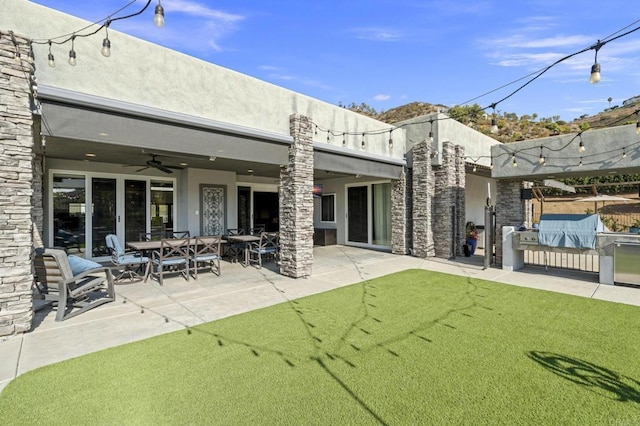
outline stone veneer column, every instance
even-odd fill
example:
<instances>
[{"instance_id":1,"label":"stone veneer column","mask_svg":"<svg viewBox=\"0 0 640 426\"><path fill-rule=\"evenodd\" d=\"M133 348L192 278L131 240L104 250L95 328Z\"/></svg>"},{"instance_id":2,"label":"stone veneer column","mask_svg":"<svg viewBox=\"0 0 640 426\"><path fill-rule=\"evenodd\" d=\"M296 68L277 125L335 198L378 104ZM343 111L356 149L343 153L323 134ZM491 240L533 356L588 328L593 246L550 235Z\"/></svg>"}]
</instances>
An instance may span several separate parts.
<instances>
[{"instance_id":1,"label":"stone veneer column","mask_svg":"<svg viewBox=\"0 0 640 426\"><path fill-rule=\"evenodd\" d=\"M413 167L411 175L412 185L412 238L413 254L418 257L424 258L435 255L433 240L432 224L433 198L435 191L434 176L431 163L431 147L428 142L423 141L414 145L413 149L412 158Z\"/></svg>"},{"instance_id":2,"label":"stone veneer column","mask_svg":"<svg viewBox=\"0 0 640 426\"><path fill-rule=\"evenodd\" d=\"M31 107L32 102L30 86L33 67L28 39L0 30L0 337L30 330L33 314L31 289L33 280L31 258L33 239L32 233L33 157L33 123Z\"/></svg>"},{"instance_id":3,"label":"stone veneer column","mask_svg":"<svg viewBox=\"0 0 640 426\"><path fill-rule=\"evenodd\" d=\"M279 214L280 226L280 271L284 275L296 278L310 276L313 262L313 215L314 211L313 198L313 166L312 123L308 117L298 114L292 114L290 118L290 131L293 138L293 143L289 149L289 155L288 164L282 166L280 170Z\"/></svg>"},{"instance_id":4,"label":"stone veneer column","mask_svg":"<svg viewBox=\"0 0 640 426\"><path fill-rule=\"evenodd\" d=\"M464 218L464 194L460 195L460 180L464 186L464 177L460 178L459 168L461 160L458 156L461 149L457 148L450 142L442 142L442 165L435 170L435 178L434 223L433 235L435 242L435 257L448 258L461 254L461 249L464 229L460 229L460 223L464 227L464 219L460 220L461 214Z\"/></svg>"},{"instance_id":5,"label":"stone veneer column","mask_svg":"<svg viewBox=\"0 0 640 426\"><path fill-rule=\"evenodd\" d=\"M393 180L391 184L392 189L391 200L391 223L392 253L404 255L407 254L407 237L406 233L407 227L407 186L406 175L403 169L402 175L399 179Z\"/></svg>"},{"instance_id":6,"label":"stone veneer column","mask_svg":"<svg viewBox=\"0 0 640 426\"><path fill-rule=\"evenodd\" d=\"M463 146L457 145L455 147L455 168L454 172L455 176L455 188L456 210L456 240L457 244L455 248L456 256L460 256L463 255L463 246L466 241L466 229L465 225L466 211L466 203L465 192L466 180L465 157L465 151Z\"/></svg>"},{"instance_id":7,"label":"stone veneer column","mask_svg":"<svg viewBox=\"0 0 640 426\"><path fill-rule=\"evenodd\" d=\"M497 189L495 210L496 220L496 248L496 264L502 265L502 226L517 226L522 225L525 221L525 213L526 203L521 198L521 191L524 183L520 180L497 180L496 185Z\"/></svg>"}]
</instances>

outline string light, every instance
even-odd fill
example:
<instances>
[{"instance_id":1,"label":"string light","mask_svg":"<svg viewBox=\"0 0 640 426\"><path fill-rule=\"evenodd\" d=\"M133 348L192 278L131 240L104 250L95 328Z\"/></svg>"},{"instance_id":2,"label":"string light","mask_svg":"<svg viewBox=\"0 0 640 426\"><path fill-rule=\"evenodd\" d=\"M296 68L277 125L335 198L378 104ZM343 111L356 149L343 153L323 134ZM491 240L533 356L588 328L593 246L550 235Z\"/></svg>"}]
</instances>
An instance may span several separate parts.
<instances>
[{"instance_id":1,"label":"string light","mask_svg":"<svg viewBox=\"0 0 640 426\"><path fill-rule=\"evenodd\" d=\"M48 42L49 48L48 59L48 63L49 67L55 67L55 60L54 56L51 51L52 45L52 43L50 39Z\"/></svg>"},{"instance_id":2,"label":"string light","mask_svg":"<svg viewBox=\"0 0 640 426\"><path fill-rule=\"evenodd\" d=\"M581 167L583 166L582 157L580 157L579 164L578 166Z\"/></svg>"},{"instance_id":3,"label":"string light","mask_svg":"<svg viewBox=\"0 0 640 426\"><path fill-rule=\"evenodd\" d=\"M393 129L389 131L389 139L388 144L390 149L393 148L393 144L392 133Z\"/></svg>"},{"instance_id":4,"label":"string light","mask_svg":"<svg viewBox=\"0 0 640 426\"><path fill-rule=\"evenodd\" d=\"M601 70L600 65L597 61L597 57L599 49L602 47L602 43L599 39L597 43L594 47L595 51L595 63L592 65L591 70L590 78L589 80L591 84L596 84L601 80L601 76L600 72Z\"/></svg>"},{"instance_id":5,"label":"string light","mask_svg":"<svg viewBox=\"0 0 640 426\"><path fill-rule=\"evenodd\" d=\"M158 5L156 5L155 9L154 20L153 20L155 25L159 28L160 28L164 27L165 23L164 14L164 9L161 4L160 0L158 0Z\"/></svg>"},{"instance_id":6,"label":"string light","mask_svg":"<svg viewBox=\"0 0 640 426\"><path fill-rule=\"evenodd\" d=\"M623 147L622 152L622 157L623 159L627 157L626 150L627 149Z\"/></svg>"},{"instance_id":7,"label":"string light","mask_svg":"<svg viewBox=\"0 0 640 426\"><path fill-rule=\"evenodd\" d=\"M543 153L543 146L540 146L540 150L539 163L541 165L545 165L546 161L544 156Z\"/></svg>"},{"instance_id":8,"label":"string light","mask_svg":"<svg viewBox=\"0 0 640 426\"><path fill-rule=\"evenodd\" d=\"M582 133L579 134L580 139L578 151L581 153L585 152L586 149L582 139Z\"/></svg>"},{"instance_id":9,"label":"string light","mask_svg":"<svg viewBox=\"0 0 640 426\"><path fill-rule=\"evenodd\" d=\"M493 113L492 116L490 132L493 134L497 134L499 131L498 125L497 124L497 120L495 114L495 104L492 104Z\"/></svg>"},{"instance_id":10,"label":"string light","mask_svg":"<svg viewBox=\"0 0 640 426\"><path fill-rule=\"evenodd\" d=\"M473 168L473 172L477 172L477 165L478 164L474 163Z\"/></svg>"},{"instance_id":11,"label":"string light","mask_svg":"<svg viewBox=\"0 0 640 426\"><path fill-rule=\"evenodd\" d=\"M343 133L342 137L343 135L342 146L345 147L346 147L346 134L344 131Z\"/></svg>"},{"instance_id":12,"label":"string light","mask_svg":"<svg viewBox=\"0 0 640 426\"><path fill-rule=\"evenodd\" d=\"M491 157L489 169L492 170L493 170L494 166L493 165L493 161L492 157Z\"/></svg>"},{"instance_id":13,"label":"string light","mask_svg":"<svg viewBox=\"0 0 640 426\"><path fill-rule=\"evenodd\" d=\"M75 35L73 35L71 39L72 45L71 44L71 49L69 52L69 56L68 63L72 66L76 66L77 62L76 61L76 53L74 48L75 44Z\"/></svg>"},{"instance_id":14,"label":"string light","mask_svg":"<svg viewBox=\"0 0 640 426\"><path fill-rule=\"evenodd\" d=\"M330 131L327 131L327 137L326 139L327 143L330 143Z\"/></svg>"},{"instance_id":15,"label":"string light","mask_svg":"<svg viewBox=\"0 0 640 426\"><path fill-rule=\"evenodd\" d=\"M516 156L515 151L512 155L512 166L513 168L517 168L518 166L516 159Z\"/></svg>"},{"instance_id":16,"label":"string light","mask_svg":"<svg viewBox=\"0 0 640 426\"><path fill-rule=\"evenodd\" d=\"M365 137L365 133L363 131L362 136L361 149L365 149L366 143Z\"/></svg>"},{"instance_id":17,"label":"string light","mask_svg":"<svg viewBox=\"0 0 640 426\"><path fill-rule=\"evenodd\" d=\"M111 44L108 35L108 29L110 24L110 20L107 20L106 24L105 25L105 37L103 41L101 52L104 57L109 57L111 53L110 48L111 48Z\"/></svg>"}]
</instances>

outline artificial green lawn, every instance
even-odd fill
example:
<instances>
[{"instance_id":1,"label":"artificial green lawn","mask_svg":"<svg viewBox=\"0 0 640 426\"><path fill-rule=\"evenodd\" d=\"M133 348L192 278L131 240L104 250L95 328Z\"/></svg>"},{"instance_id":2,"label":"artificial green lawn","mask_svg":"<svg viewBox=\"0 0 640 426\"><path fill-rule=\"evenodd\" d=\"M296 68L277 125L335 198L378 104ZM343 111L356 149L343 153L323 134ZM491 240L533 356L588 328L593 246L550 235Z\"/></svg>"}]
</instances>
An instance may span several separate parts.
<instances>
[{"instance_id":1,"label":"artificial green lawn","mask_svg":"<svg viewBox=\"0 0 640 426\"><path fill-rule=\"evenodd\" d=\"M391 424L640 424L640 308L426 271L410 270L196 327L95 353L26 373L9 384L0 396L0 424L287 424L296 425Z\"/></svg>"}]
</instances>

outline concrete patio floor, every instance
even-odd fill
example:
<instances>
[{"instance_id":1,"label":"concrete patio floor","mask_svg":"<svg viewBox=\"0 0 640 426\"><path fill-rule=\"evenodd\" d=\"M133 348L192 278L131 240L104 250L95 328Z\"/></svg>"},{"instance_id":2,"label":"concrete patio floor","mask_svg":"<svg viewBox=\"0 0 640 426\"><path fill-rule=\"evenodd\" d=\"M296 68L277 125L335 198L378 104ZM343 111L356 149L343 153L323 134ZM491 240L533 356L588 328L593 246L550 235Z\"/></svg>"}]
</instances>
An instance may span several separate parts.
<instances>
[{"instance_id":1,"label":"concrete patio floor","mask_svg":"<svg viewBox=\"0 0 640 426\"><path fill-rule=\"evenodd\" d=\"M483 270L481 256L448 260L431 258L424 259L344 246L329 246L314 248L313 276L305 279L293 279L278 275L275 264L267 264L263 269L222 262L222 276L215 276L209 272L200 273L197 281L174 277L166 279L163 287L154 281L116 284L116 302L106 304L63 322L54 322L55 310L47 308L37 312L32 330L28 333L0 339L0 391L17 376L34 369L78 356L245 312L411 268L443 272L515 285L640 306L640 289L620 286L599 285L595 274L530 267L514 272L493 268Z\"/></svg>"}]
</instances>

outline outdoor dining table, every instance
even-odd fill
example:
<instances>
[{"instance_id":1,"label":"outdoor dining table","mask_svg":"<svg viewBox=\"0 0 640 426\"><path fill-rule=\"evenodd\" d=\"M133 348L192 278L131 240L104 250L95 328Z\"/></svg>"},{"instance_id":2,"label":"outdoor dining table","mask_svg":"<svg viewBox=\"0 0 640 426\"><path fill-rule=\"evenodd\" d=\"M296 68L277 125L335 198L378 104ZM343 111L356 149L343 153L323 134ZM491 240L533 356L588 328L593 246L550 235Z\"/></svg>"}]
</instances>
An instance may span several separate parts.
<instances>
[{"instance_id":1,"label":"outdoor dining table","mask_svg":"<svg viewBox=\"0 0 640 426\"><path fill-rule=\"evenodd\" d=\"M228 235L224 237L229 243L235 243L233 242L244 244L244 259L243 266L247 266L249 263L249 249L250 243L255 242L260 242L260 236L252 235Z\"/></svg>"}]
</instances>

